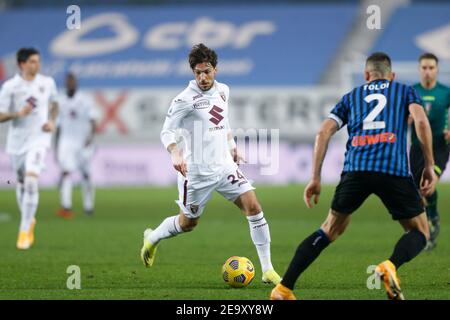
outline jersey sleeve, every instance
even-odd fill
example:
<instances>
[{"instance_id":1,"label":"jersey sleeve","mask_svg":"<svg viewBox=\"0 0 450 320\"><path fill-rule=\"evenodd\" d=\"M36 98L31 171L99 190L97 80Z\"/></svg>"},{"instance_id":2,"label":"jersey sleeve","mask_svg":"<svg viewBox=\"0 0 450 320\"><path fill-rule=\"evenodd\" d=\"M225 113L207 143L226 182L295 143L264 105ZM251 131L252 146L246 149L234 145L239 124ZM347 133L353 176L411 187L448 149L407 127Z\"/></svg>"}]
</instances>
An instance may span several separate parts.
<instances>
[{"instance_id":1,"label":"jersey sleeve","mask_svg":"<svg viewBox=\"0 0 450 320\"><path fill-rule=\"evenodd\" d=\"M58 96L57 87L55 82L53 78L50 78L50 89L49 102L58 102Z\"/></svg>"},{"instance_id":2,"label":"jersey sleeve","mask_svg":"<svg viewBox=\"0 0 450 320\"><path fill-rule=\"evenodd\" d=\"M160 135L161 141L166 149L170 145L177 142L177 131L181 126L183 119L190 113L192 109L189 104L181 99L175 99L171 104L165 119L164 125Z\"/></svg>"},{"instance_id":3,"label":"jersey sleeve","mask_svg":"<svg viewBox=\"0 0 450 320\"><path fill-rule=\"evenodd\" d=\"M423 104L422 100L417 92L412 86L408 86L406 90L406 98L405 96L406 101L406 105L408 106L413 103L420 104L418 105L423 105Z\"/></svg>"},{"instance_id":4,"label":"jersey sleeve","mask_svg":"<svg viewBox=\"0 0 450 320\"><path fill-rule=\"evenodd\" d=\"M12 100L12 93L7 84L4 84L0 90L0 112L4 113L5 112L9 112L11 106Z\"/></svg>"},{"instance_id":5,"label":"jersey sleeve","mask_svg":"<svg viewBox=\"0 0 450 320\"><path fill-rule=\"evenodd\" d=\"M341 128L348 123L349 106L348 105L348 94L347 94L337 103L328 116L328 118L335 120L337 124L339 129Z\"/></svg>"}]
</instances>

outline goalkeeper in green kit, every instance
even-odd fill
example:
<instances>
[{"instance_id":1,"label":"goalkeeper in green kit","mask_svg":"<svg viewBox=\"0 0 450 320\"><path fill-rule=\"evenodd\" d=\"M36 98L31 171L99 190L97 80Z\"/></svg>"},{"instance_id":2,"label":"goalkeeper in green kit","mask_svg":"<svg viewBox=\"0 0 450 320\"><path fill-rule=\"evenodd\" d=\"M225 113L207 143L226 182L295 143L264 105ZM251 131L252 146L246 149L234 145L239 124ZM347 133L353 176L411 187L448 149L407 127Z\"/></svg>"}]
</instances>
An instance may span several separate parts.
<instances>
[{"instance_id":1,"label":"goalkeeper in green kit","mask_svg":"<svg viewBox=\"0 0 450 320\"><path fill-rule=\"evenodd\" d=\"M438 69L438 59L434 54L426 53L420 56L419 61L420 83L415 84L414 88L421 97L423 102L423 106L428 116L432 131L433 137L433 150L435 161L435 172L439 178L444 171L449 158L450 146L450 131L448 126L449 120L450 92L450 88L442 84L437 81ZM434 193L425 199L426 210L430 227L430 239L425 250L432 250L436 245L436 241L440 228L439 216L437 203L438 197L437 189ZM414 126L412 126L412 131L410 155L410 168L417 186L419 186L424 164L423 154L418 141Z\"/></svg>"}]
</instances>

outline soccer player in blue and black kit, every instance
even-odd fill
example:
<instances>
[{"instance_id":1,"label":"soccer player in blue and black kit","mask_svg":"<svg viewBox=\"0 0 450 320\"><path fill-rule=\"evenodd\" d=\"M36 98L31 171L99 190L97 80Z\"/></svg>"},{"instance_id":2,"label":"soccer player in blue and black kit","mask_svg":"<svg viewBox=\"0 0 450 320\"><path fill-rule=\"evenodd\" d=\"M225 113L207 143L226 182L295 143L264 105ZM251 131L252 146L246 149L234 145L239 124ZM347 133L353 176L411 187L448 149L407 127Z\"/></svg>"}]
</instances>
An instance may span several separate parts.
<instances>
[{"instance_id":1,"label":"soccer player in blue and black kit","mask_svg":"<svg viewBox=\"0 0 450 320\"><path fill-rule=\"evenodd\" d=\"M331 112L328 119L324 121L317 136L314 149L312 178L304 192L304 200L307 206L311 207L311 198L317 205L321 189L321 170L330 137L346 124L349 136L343 171L328 216L320 228L304 240L299 246L281 283L272 290L271 300L294 300L293 288L298 278L329 244L344 232L350 221L351 214L358 209L369 195L374 194L380 198L394 219L399 221L405 232L396 245L390 258L376 266L375 273L383 280L389 299L404 300L397 274L398 268L418 255L424 248L429 238L429 229L421 195L426 196L433 192L437 179L434 170L431 129L420 98L412 87L393 81L395 75L391 70L391 60L387 54L379 52L367 57L364 74L367 83L354 89L343 97ZM413 119L417 135L425 160L420 191L411 177L407 157L407 131L409 114Z\"/></svg>"}]
</instances>

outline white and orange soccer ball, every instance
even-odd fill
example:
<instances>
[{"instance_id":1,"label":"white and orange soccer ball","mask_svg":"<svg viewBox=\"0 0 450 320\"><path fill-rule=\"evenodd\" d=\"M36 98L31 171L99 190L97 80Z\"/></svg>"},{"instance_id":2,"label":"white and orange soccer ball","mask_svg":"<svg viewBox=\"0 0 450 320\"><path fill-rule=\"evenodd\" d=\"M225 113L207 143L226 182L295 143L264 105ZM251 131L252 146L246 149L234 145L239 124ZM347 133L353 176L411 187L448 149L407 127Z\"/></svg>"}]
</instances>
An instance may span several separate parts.
<instances>
[{"instance_id":1,"label":"white and orange soccer ball","mask_svg":"<svg viewBox=\"0 0 450 320\"><path fill-rule=\"evenodd\" d=\"M232 256L226 261L222 268L223 279L228 285L232 287L239 288L245 287L250 284L254 277L255 273L253 264L247 257Z\"/></svg>"}]
</instances>

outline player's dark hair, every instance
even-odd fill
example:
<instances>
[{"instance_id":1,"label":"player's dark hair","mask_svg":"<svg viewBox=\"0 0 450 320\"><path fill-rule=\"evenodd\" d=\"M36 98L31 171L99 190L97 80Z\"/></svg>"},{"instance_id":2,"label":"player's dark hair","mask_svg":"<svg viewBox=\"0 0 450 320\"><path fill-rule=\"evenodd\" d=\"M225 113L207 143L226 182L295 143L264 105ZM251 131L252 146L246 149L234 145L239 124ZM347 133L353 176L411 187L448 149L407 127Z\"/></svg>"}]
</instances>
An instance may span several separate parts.
<instances>
[{"instance_id":1,"label":"player's dark hair","mask_svg":"<svg viewBox=\"0 0 450 320\"><path fill-rule=\"evenodd\" d=\"M72 79L76 80L76 76L74 72L69 71L66 75L66 79Z\"/></svg>"},{"instance_id":2,"label":"player's dark hair","mask_svg":"<svg viewBox=\"0 0 450 320\"><path fill-rule=\"evenodd\" d=\"M389 56L385 53L383 52L375 52L370 55L366 60L366 69L370 72L376 73L377 74L381 76L384 76L388 74L391 70L391 60Z\"/></svg>"},{"instance_id":3,"label":"player's dark hair","mask_svg":"<svg viewBox=\"0 0 450 320\"><path fill-rule=\"evenodd\" d=\"M195 45L191 50L189 54L189 62L191 69L194 69L197 64L202 63L210 63L214 68L217 66L217 62L218 58L216 52L213 50L207 47L202 43Z\"/></svg>"},{"instance_id":4,"label":"player's dark hair","mask_svg":"<svg viewBox=\"0 0 450 320\"><path fill-rule=\"evenodd\" d=\"M423 54L419 57L419 63L424 59L432 59L436 61L436 64L438 64L439 60L436 55L435 55L431 53L428 52Z\"/></svg>"},{"instance_id":5,"label":"player's dark hair","mask_svg":"<svg viewBox=\"0 0 450 320\"><path fill-rule=\"evenodd\" d=\"M31 47L29 48L22 48L18 50L16 54L17 62L20 66L20 64L25 62L33 55L40 55L39 51L36 49Z\"/></svg>"}]
</instances>

